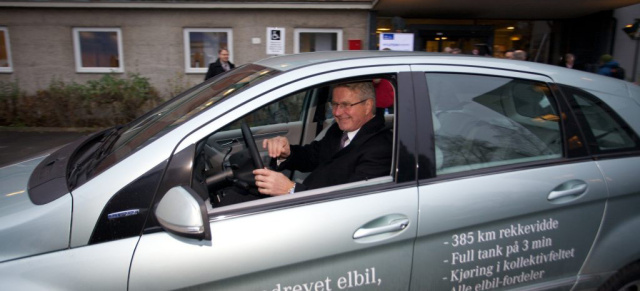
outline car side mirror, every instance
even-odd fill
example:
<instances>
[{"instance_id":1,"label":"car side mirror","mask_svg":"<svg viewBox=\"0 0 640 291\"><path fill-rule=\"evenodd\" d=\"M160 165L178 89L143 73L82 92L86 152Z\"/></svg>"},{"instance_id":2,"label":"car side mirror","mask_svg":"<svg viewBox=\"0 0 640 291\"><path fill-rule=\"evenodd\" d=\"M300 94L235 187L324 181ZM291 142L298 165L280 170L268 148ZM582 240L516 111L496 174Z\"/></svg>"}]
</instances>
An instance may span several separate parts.
<instances>
[{"instance_id":1,"label":"car side mirror","mask_svg":"<svg viewBox=\"0 0 640 291\"><path fill-rule=\"evenodd\" d=\"M188 187L178 186L170 189L160 201L155 210L155 215L159 223L165 230L180 236L190 238L195 238L201 240L211 240L211 232L205 203L200 196Z\"/></svg>"}]
</instances>

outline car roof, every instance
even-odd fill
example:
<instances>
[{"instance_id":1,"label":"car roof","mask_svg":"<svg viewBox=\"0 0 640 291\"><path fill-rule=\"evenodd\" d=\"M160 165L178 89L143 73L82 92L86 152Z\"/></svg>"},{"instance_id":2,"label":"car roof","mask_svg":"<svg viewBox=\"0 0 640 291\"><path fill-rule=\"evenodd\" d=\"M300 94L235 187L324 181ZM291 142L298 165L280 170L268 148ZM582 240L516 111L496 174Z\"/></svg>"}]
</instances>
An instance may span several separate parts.
<instances>
[{"instance_id":1,"label":"car roof","mask_svg":"<svg viewBox=\"0 0 640 291\"><path fill-rule=\"evenodd\" d=\"M547 76L557 83L569 85L593 91L609 93L618 96L629 97L628 82L609 77L596 74L547 64L525 61L459 54L454 54L419 52L383 51L328 51L278 56L264 59L256 62L256 64L282 71L289 71L320 64L337 63L343 61L365 61L370 60L372 64L383 61L387 62L396 59L398 64L456 65L465 65L479 67L502 69L537 74Z\"/></svg>"},{"instance_id":2,"label":"car roof","mask_svg":"<svg viewBox=\"0 0 640 291\"><path fill-rule=\"evenodd\" d=\"M285 55L268 58L256 62L256 64L284 71L292 70L306 66L320 63L324 63L345 60L349 60L369 58L419 56L440 56L443 54L435 53L401 52L386 51L329 51L325 52L320 52L304 53L289 55Z\"/></svg>"}]
</instances>

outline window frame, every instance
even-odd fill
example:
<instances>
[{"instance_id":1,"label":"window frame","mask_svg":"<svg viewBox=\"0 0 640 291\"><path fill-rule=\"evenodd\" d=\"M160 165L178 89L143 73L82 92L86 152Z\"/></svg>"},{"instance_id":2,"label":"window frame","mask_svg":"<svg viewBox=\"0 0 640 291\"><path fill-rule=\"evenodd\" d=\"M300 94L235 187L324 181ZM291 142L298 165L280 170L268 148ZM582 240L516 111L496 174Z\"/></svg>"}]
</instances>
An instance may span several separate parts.
<instances>
[{"instance_id":1,"label":"window frame","mask_svg":"<svg viewBox=\"0 0 640 291\"><path fill-rule=\"evenodd\" d=\"M124 58L122 42L122 33L121 28L114 27L110 28L106 27L75 27L73 29L74 57L76 65L76 73L124 73ZM116 32L117 36L118 60L118 67L84 67L82 64L82 53L80 45L80 32Z\"/></svg>"},{"instance_id":2,"label":"window frame","mask_svg":"<svg viewBox=\"0 0 640 291\"><path fill-rule=\"evenodd\" d=\"M0 27L0 33L4 33L5 44L7 56L8 67L0 67L0 73L13 73L13 67L11 50L10 39L9 31L7 27L1 26Z\"/></svg>"},{"instance_id":3,"label":"window frame","mask_svg":"<svg viewBox=\"0 0 640 291\"><path fill-rule=\"evenodd\" d=\"M209 64L205 64L203 68L195 68L191 67L191 47L191 43L190 32L199 32L203 33L214 32L218 33L221 32L227 33L227 49L229 53L229 61L233 63L233 55L234 57L233 48L233 30L230 28L184 28L183 31L184 58L185 73L207 73ZM217 58L218 52L215 52Z\"/></svg>"},{"instance_id":4,"label":"window frame","mask_svg":"<svg viewBox=\"0 0 640 291\"><path fill-rule=\"evenodd\" d=\"M476 67L471 65L420 64L411 66L411 72L414 83L416 112L431 112L430 96L428 91L425 73L448 73L478 75L496 77L501 77L526 80L546 83L551 90L551 94L555 101L560 113L563 117L560 121L563 140L563 156L558 159L551 159L504 165L445 174L436 175L435 154L435 141L433 137L434 132L432 126L426 131L421 132L416 128L414 132L418 139L420 144L417 148L418 156L426 157L426 159L418 159L419 167L418 175L419 185L423 185L440 181L507 171L515 171L528 168L543 167L567 163L567 159L574 161L589 159L589 155L586 145L586 140L583 136L581 130L574 117L564 96L553 79L546 75L533 72L526 72L497 68ZM432 116L425 114L417 114L417 124L432 125ZM577 148L571 148L569 137L576 137L575 143L581 146Z\"/></svg>"},{"instance_id":5,"label":"window frame","mask_svg":"<svg viewBox=\"0 0 640 291\"><path fill-rule=\"evenodd\" d=\"M315 28L295 28L294 31L294 53L300 53L300 33L337 33L336 47L336 51L343 51L343 29Z\"/></svg>"},{"instance_id":6,"label":"window frame","mask_svg":"<svg viewBox=\"0 0 640 291\"><path fill-rule=\"evenodd\" d=\"M447 76L451 76L452 80L456 80L456 78L491 78L504 79L504 85L508 86L509 93L510 97L501 97L501 102L507 102L507 109L503 112L495 112L497 113L495 118L490 117L491 120L496 120L498 116L516 124L526 133L539 138L536 134L528 129L526 125L533 125L528 120L534 116L525 116L519 109L520 106L517 101L517 95L513 95L514 86L518 85L527 87L538 86L544 86L548 92L542 94L554 109L555 115L560 116L560 109L556 99L551 93L551 89L547 82L512 77L492 75L469 74L464 72L452 73L425 72L428 88L431 74L431 80L439 78L433 75ZM511 159L511 158L486 161L478 161L436 169L436 175L441 176L449 174L472 171L481 169L490 168L548 160L556 160L564 157L564 145L560 144L557 152L545 155L537 155L529 157ZM558 140L563 140L563 130L561 121L557 120L557 126ZM541 145L543 144L551 149L544 139L539 140ZM467 104L471 100L460 100L461 104ZM429 91L430 98L430 102L435 102L433 97ZM489 91L475 97L473 99L484 96ZM478 126L483 119L478 115ZM462 107L453 109L454 112L462 110ZM438 140L438 135L434 134L434 142ZM551 131L556 131L556 128L546 128ZM503 149L513 148L511 144ZM432 110L432 115L435 116L436 112ZM465 140L466 144L472 140ZM502 86L494 88L497 89L502 88ZM433 109L434 104L430 103ZM505 96L504 92L500 95ZM475 81L483 81L479 79ZM553 156L561 155L557 157Z\"/></svg>"},{"instance_id":7,"label":"window frame","mask_svg":"<svg viewBox=\"0 0 640 291\"><path fill-rule=\"evenodd\" d=\"M592 156L602 157L604 155L609 155L616 156L619 154L632 153L640 151L640 139L633 129L612 107L599 97L581 88L563 84L559 84L559 88L567 101L585 137L586 143ZM574 94L582 94L582 98L587 99L609 116L608 117L618 125L620 129L626 133L628 138L635 143L635 147L630 147L610 149L603 149L596 139L591 125L582 111L582 108L574 96Z\"/></svg>"},{"instance_id":8,"label":"window frame","mask_svg":"<svg viewBox=\"0 0 640 291\"><path fill-rule=\"evenodd\" d=\"M410 170L415 168L413 157L415 150L414 145L399 141L401 137L397 127L398 117L394 119L395 130L393 139L392 168L389 175L361 181L309 190L299 193L295 196L287 195L240 203L235 205L209 209L209 220L219 220L258 213L264 211L271 211L304 204L324 202L336 199L345 199L387 190L397 190L406 188L415 187L415 173L407 175ZM249 95L237 96L231 99L243 101L228 103L224 102L219 104L223 114L218 114L210 120L181 140L175 149L176 153L198 143L238 119L238 116L245 116L260 108L281 100L295 93L347 80L352 81L374 75L381 75L400 74L409 70L407 65L386 65L381 67L365 68L352 68L341 70L337 72L326 72L307 78L298 79L276 90L270 90L241 93ZM411 130L412 126L408 126L405 133L410 140L415 138ZM405 145L404 150L400 151L397 146L400 142ZM185 185L191 184L191 179L186 179L181 182ZM278 76L270 83L277 83L282 76ZM396 92L395 101L398 102L401 93ZM195 153L190 155L192 166ZM406 102L410 100L411 95L407 95ZM406 118L411 118L411 114L406 114ZM161 197L156 196L156 204ZM313 106L304 110L313 110ZM410 94L411 90L407 90L406 94ZM397 86L402 86L399 80ZM304 114L310 114L312 111L308 111ZM399 171L405 175L399 176ZM396 108L396 112L402 111ZM187 176L191 177L191 171ZM406 103L403 107L410 104Z\"/></svg>"}]
</instances>

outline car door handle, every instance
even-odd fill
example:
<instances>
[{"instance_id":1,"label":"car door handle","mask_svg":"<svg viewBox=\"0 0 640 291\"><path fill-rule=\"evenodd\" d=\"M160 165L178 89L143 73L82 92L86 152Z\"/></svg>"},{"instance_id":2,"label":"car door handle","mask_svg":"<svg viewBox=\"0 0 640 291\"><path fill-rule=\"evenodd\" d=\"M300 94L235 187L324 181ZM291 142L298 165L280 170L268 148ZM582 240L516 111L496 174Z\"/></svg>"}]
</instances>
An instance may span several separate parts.
<instances>
[{"instance_id":1,"label":"car door handle","mask_svg":"<svg viewBox=\"0 0 640 291\"><path fill-rule=\"evenodd\" d=\"M358 239L372 236L385 233L394 232L406 229L409 224L409 218L402 218L400 219L395 219L389 222L388 224L380 226L369 227L366 225L356 231L353 235L353 239Z\"/></svg>"},{"instance_id":2,"label":"car door handle","mask_svg":"<svg viewBox=\"0 0 640 291\"><path fill-rule=\"evenodd\" d=\"M564 197L575 197L580 195L586 192L587 188L586 182L578 180L573 180L564 183L557 187L549 193L548 198L549 201L558 199Z\"/></svg>"}]
</instances>

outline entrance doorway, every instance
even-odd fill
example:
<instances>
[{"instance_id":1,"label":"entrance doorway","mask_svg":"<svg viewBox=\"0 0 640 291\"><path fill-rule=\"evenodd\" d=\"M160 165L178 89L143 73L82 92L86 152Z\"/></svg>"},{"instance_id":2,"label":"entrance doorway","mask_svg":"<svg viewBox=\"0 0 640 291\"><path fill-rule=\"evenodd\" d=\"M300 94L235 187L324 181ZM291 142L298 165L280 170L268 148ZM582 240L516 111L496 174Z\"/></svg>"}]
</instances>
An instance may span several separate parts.
<instances>
[{"instance_id":1,"label":"entrance doorway","mask_svg":"<svg viewBox=\"0 0 640 291\"><path fill-rule=\"evenodd\" d=\"M487 26L475 25L471 26L453 25L410 25L409 30L414 32L416 38L415 42L416 46L416 50L431 52L444 52L446 47L459 49L464 54L472 54L476 49L480 55L488 55L493 56L494 34L494 30L493 26Z\"/></svg>"}]
</instances>

